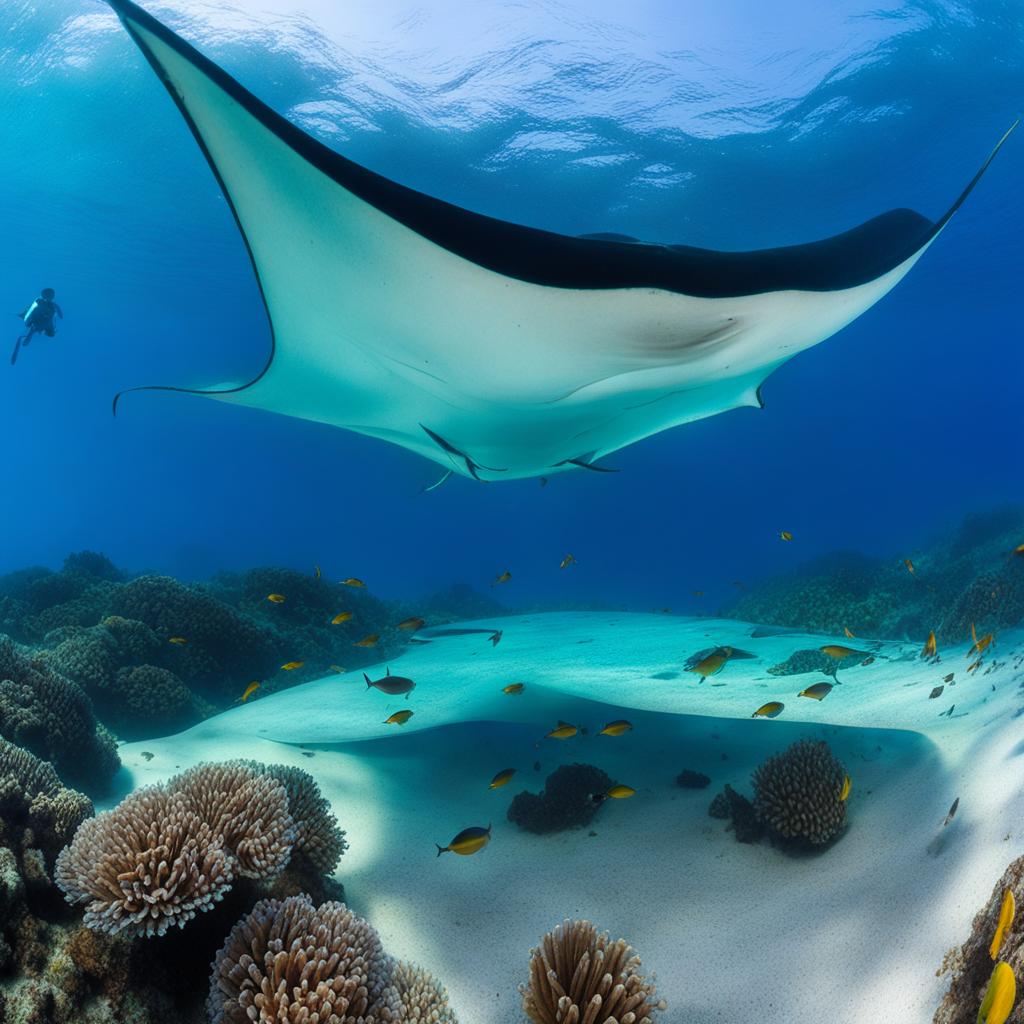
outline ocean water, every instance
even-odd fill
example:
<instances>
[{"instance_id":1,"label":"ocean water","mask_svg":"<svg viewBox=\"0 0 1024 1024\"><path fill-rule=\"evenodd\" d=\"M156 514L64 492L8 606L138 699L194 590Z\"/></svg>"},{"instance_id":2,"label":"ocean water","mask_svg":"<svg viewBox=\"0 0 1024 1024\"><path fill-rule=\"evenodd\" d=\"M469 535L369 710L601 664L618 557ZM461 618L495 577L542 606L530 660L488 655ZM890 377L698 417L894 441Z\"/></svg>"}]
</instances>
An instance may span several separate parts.
<instances>
[{"instance_id":1,"label":"ocean water","mask_svg":"<svg viewBox=\"0 0 1024 1024\"><path fill-rule=\"evenodd\" d=\"M449 990L449 1015L416 1017L408 996L397 1020L556 1021L519 1007L532 947L563 919L585 918L631 943L661 980L648 1008L654 1022L818 1021L823 1000L836 1021L975 1021L994 959L1024 969L1019 933L985 960L1004 892L1021 884L1006 868L1019 855L1024 511L1021 420L1024 133L1012 133L969 197L902 282L848 325L770 372L753 404L664 430L596 458L614 474L572 470L483 483L460 473L428 492L443 471L464 466L329 424L170 390L123 391L147 384L194 390L257 377L275 344L261 290L223 188L140 46L153 24L95 0L5 0L0 10L0 282L11 349L24 327L15 315L51 286L65 316L2 367L6 528L0 547L0 738L44 761L104 813L202 763L248 758L307 772L347 834L348 850L325 870L231 868L235 883L155 938L98 915L95 879L75 902L66 847L98 865L102 850L16 803L0 806L0 1021L246 1020L206 1000L213 956L261 896L342 899L376 928L390 956L425 967ZM387 179L473 212L566 236L615 232L650 243L739 252L816 242L898 208L939 220L1021 113L1024 12L1016 2L729 1L718 5L501 0L473 4L304 0L146 0L143 9L313 139ZM315 260L263 275L264 293L281 313L270 383L308 340L320 354L269 401L291 411L325 401L337 419L358 395L329 377L339 339L383 309L417 317L418 288L431 295L423 338L443 311L482 334L427 342L506 369L509 384L466 370L467 389L441 392L454 418L479 407L473 386L509 402L529 448L534 410L519 397L516 317L574 348L523 358L531 374L592 384L587 344L604 345L622 289L584 289L581 307L613 299L588 321L538 286L505 305L377 226L397 254L382 287L338 301ZM801 740L826 743L835 758L807 769L839 825L822 841L779 834L754 781L757 766ZM543 790L552 771L583 763L572 792L536 832L509 808L516 793ZM325 218L307 181L252 206L282 236L306 209ZM230 180L256 182L277 157L247 148ZM462 829L491 827L485 849L439 854ZM0 746L0 770L29 794L23 755ZM826 326L828 309L820 305L793 318L794 339ZM712 818L707 806L726 785L750 803ZM400 408L413 392L379 377L379 407ZM199 125L231 150L232 120ZM934 976L948 949L963 946L950 978ZM416 682L412 693L387 693L387 674ZM709 777L704 789L676 785L684 769ZM269 811L251 828L273 846ZM820 701L797 696L811 684L832 685ZM511 784L487 788L501 769L516 768ZM377 264L357 247L342 262ZM111 957L131 966L111 982Z\"/></svg>"}]
</instances>

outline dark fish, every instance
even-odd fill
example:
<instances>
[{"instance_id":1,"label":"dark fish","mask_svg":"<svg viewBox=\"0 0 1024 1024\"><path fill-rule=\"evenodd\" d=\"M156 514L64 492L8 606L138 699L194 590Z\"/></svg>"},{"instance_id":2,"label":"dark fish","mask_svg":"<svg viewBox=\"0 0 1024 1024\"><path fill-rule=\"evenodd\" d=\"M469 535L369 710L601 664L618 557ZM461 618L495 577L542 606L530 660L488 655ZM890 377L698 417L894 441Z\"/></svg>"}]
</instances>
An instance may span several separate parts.
<instances>
[{"instance_id":1,"label":"dark fish","mask_svg":"<svg viewBox=\"0 0 1024 1024\"><path fill-rule=\"evenodd\" d=\"M943 678L943 682L948 684L952 682L954 678L955 672L950 672Z\"/></svg>"},{"instance_id":2,"label":"dark fish","mask_svg":"<svg viewBox=\"0 0 1024 1024\"><path fill-rule=\"evenodd\" d=\"M142 757L147 761L152 760L155 755L151 752L145 750L140 752Z\"/></svg>"},{"instance_id":3,"label":"dark fish","mask_svg":"<svg viewBox=\"0 0 1024 1024\"><path fill-rule=\"evenodd\" d=\"M943 827L948 826L956 814L959 804L959 797L957 797L952 804L943 823Z\"/></svg>"},{"instance_id":4,"label":"dark fish","mask_svg":"<svg viewBox=\"0 0 1024 1024\"><path fill-rule=\"evenodd\" d=\"M929 699L934 699L940 697L944 690L944 685L939 685L932 689L929 695Z\"/></svg>"},{"instance_id":5,"label":"dark fish","mask_svg":"<svg viewBox=\"0 0 1024 1024\"><path fill-rule=\"evenodd\" d=\"M386 676L376 680L371 680L365 672L364 677L368 688L375 688L388 695L405 695L407 700L415 684L410 678L398 676L391 676L388 668Z\"/></svg>"}]
</instances>

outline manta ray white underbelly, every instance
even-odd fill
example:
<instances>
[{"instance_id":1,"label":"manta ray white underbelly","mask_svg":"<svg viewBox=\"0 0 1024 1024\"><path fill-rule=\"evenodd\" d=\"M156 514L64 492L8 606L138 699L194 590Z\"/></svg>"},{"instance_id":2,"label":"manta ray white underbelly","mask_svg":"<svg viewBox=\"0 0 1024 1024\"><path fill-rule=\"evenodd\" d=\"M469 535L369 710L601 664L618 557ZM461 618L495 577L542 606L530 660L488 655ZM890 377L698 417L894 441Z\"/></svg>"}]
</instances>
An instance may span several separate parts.
<instances>
[{"instance_id":1,"label":"manta ray white underbelly","mask_svg":"<svg viewBox=\"0 0 1024 1024\"><path fill-rule=\"evenodd\" d=\"M344 428L402 445L459 474L489 480L542 476L577 467L598 469L600 457L658 431L743 405L758 405L760 384L781 362L829 337L877 302L911 269L983 173L1005 137L950 210L936 223L910 210L893 210L835 238L777 249L735 253L640 243L611 236L573 238L488 218L406 188L353 163L316 141L261 102L229 75L130 0L108 0L175 101L218 178L248 247L270 320L273 345L264 369L250 382L206 388L155 386L156 390L185 391Z\"/></svg>"}]
</instances>

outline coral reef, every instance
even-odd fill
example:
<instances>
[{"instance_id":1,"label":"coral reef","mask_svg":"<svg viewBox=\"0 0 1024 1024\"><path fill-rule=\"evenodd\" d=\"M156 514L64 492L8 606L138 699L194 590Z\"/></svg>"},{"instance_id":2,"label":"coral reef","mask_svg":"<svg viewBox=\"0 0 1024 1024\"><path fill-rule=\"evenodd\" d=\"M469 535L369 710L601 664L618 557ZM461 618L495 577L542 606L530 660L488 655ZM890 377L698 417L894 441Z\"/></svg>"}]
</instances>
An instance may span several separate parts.
<instances>
[{"instance_id":1,"label":"coral reef","mask_svg":"<svg viewBox=\"0 0 1024 1024\"><path fill-rule=\"evenodd\" d=\"M969 935L962 945L949 951L937 974L951 974L950 986L934 1016L934 1024L975 1024L983 996L994 966L990 948L996 930L1005 893L1012 892L1018 908L1024 903L1024 856L1010 863L993 889L992 894L974 918ZM1008 963L1018 978L1024 977L1024 927L1016 920L1008 931L998 952L997 959ZM1024 1007L1018 1007L1008 1020L1009 1024L1019 1024L1024 1017Z\"/></svg>"},{"instance_id":2,"label":"coral reef","mask_svg":"<svg viewBox=\"0 0 1024 1024\"><path fill-rule=\"evenodd\" d=\"M753 804L727 783L722 792L713 799L708 812L711 817L723 820L730 820L730 827L734 833L736 840L742 843L757 843L765 836L766 826L759 816Z\"/></svg>"},{"instance_id":3,"label":"coral reef","mask_svg":"<svg viewBox=\"0 0 1024 1024\"><path fill-rule=\"evenodd\" d=\"M653 981L649 981L639 972L640 960L623 939L610 942L607 934L599 934L591 922L567 920L543 937L541 946L531 951L529 983L521 987L523 1011L534 1024L650 1024L656 1011L665 1009L665 1003L657 1000Z\"/></svg>"},{"instance_id":4,"label":"coral reef","mask_svg":"<svg viewBox=\"0 0 1024 1024\"><path fill-rule=\"evenodd\" d=\"M841 832L845 824L846 804L840 799L845 771L824 741L800 740L781 753L769 758L757 768L753 776L754 810L773 838L784 843L820 847L834 840Z\"/></svg>"},{"instance_id":5,"label":"coral reef","mask_svg":"<svg viewBox=\"0 0 1024 1024\"><path fill-rule=\"evenodd\" d=\"M207 1007L210 1024L240 1024L319 1021L323 1024L419 1024L456 1024L443 989L427 973L408 965L397 964L386 954L375 930L342 903L328 902L318 907L304 894L282 900L261 900L232 930L214 960Z\"/></svg>"},{"instance_id":6,"label":"coral reef","mask_svg":"<svg viewBox=\"0 0 1024 1024\"><path fill-rule=\"evenodd\" d=\"M588 825L599 809L599 803L594 801L593 794L604 793L614 781L600 769L590 765L577 763L560 767L548 776L541 794L524 791L515 796L507 812L508 819L527 831L543 834Z\"/></svg>"},{"instance_id":7,"label":"coral reef","mask_svg":"<svg viewBox=\"0 0 1024 1024\"><path fill-rule=\"evenodd\" d=\"M54 671L42 660L31 660L19 652L9 640L0 640L0 735L52 763L62 778L89 791L102 791L119 765L113 739L96 721L90 699L79 687Z\"/></svg>"}]
</instances>

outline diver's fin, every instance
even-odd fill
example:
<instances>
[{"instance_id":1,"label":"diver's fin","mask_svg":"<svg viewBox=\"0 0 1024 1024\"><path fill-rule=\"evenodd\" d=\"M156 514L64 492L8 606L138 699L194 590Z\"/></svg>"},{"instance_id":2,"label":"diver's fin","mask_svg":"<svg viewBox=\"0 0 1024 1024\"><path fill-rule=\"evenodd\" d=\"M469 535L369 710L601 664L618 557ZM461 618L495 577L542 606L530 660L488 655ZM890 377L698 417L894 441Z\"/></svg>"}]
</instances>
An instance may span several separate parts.
<instances>
[{"instance_id":1,"label":"diver's fin","mask_svg":"<svg viewBox=\"0 0 1024 1024\"><path fill-rule=\"evenodd\" d=\"M454 470L449 469L434 483L423 488L422 488L420 493L428 493L434 491L447 481L454 473Z\"/></svg>"},{"instance_id":2,"label":"diver's fin","mask_svg":"<svg viewBox=\"0 0 1024 1024\"><path fill-rule=\"evenodd\" d=\"M22 344L22 337L19 337L16 342L14 349L10 358L10 362L12 366L16 363Z\"/></svg>"}]
</instances>

